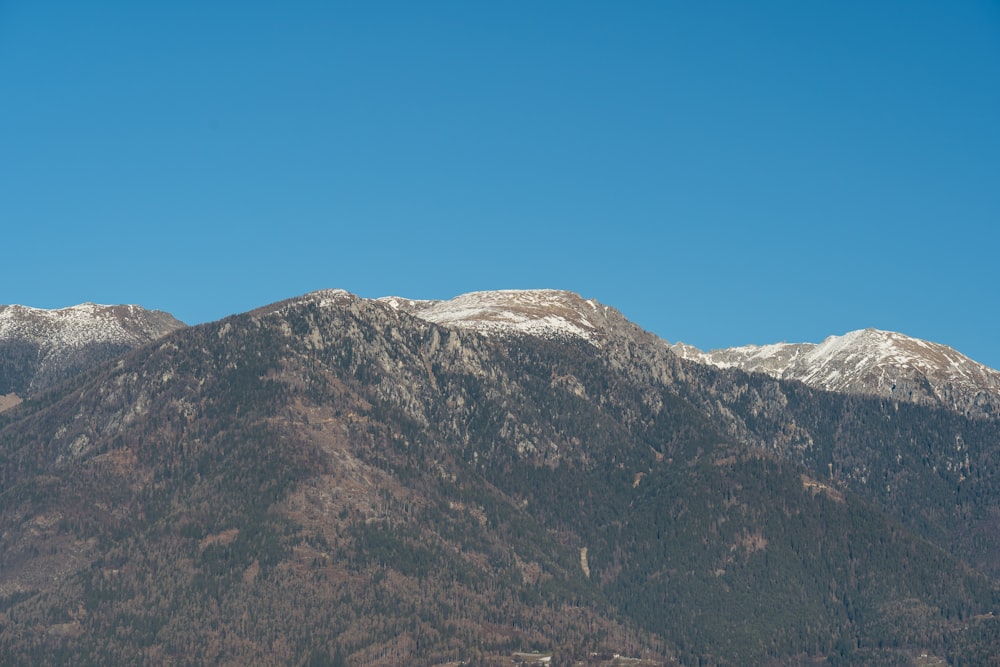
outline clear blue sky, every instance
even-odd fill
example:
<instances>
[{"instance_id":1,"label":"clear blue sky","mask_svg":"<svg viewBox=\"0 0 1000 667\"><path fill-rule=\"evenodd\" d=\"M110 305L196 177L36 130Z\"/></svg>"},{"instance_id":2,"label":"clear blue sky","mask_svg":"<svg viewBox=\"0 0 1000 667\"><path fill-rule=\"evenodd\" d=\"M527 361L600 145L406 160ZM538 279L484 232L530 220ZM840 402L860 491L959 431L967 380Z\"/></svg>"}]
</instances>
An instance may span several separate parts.
<instances>
[{"instance_id":1,"label":"clear blue sky","mask_svg":"<svg viewBox=\"0 0 1000 667\"><path fill-rule=\"evenodd\" d=\"M872 325L947 344L1000 369L1000 3L995 1L529 2L147 2L0 0L0 302L54 308L82 302L139 303L196 324L319 288L341 287L366 297L444 298L480 289L552 287L600 299L660 336L708 348L750 343L810 341Z\"/></svg>"}]
</instances>

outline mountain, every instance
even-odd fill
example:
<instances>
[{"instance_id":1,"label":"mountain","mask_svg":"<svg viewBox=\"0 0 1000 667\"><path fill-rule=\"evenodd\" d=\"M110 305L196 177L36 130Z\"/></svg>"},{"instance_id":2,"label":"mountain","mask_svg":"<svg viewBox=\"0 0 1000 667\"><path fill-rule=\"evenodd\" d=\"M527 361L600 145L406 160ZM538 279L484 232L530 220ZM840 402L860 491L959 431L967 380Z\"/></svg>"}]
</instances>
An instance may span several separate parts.
<instances>
[{"instance_id":1,"label":"mountain","mask_svg":"<svg viewBox=\"0 0 1000 667\"><path fill-rule=\"evenodd\" d=\"M0 664L509 664L512 654L551 657L550 664L612 664L615 653L636 658L631 664L911 664L924 652L960 665L987 664L1000 640L1000 591L996 588L1000 423L925 406L814 390L801 384L687 361L612 309L565 292L508 293L467 297L483 315L456 316L454 304L364 299L330 289L179 331L84 372L0 417ZM514 323L483 333L477 320ZM521 304L505 315L502 302Z\"/></svg>"},{"instance_id":2,"label":"mountain","mask_svg":"<svg viewBox=\"0 0 1000 667\"><path fill-rule=\"evenodd\" d=\"M943 406L967 415L980 417L1000 415L1000 372L978 363L947 346L876 329L851 331L843 336L830 336L821 343L783 343L760 346L752 345L704 352L684 344L675 344L672 349L681 357L721 368L739 368L746 371L764 373L777 378L799 381L816 388L830 391L878 396L928 405Z\"/></svg>"},{"instance_id":3,"label":"mountain","mask_svg":"<svg viewBox=\"0 0 1000 667\"><path fill-rule=\"evenodd\" d=\"M795 380L825 391L875 396L945 407L976 418L1000 415L1000 372L978 363L949 347L891 332L867 329L828 338L820 344L805 343L739 347L705 352L680 342L669 347L680 358L720 368L736 368L787 380ZM449 300L418 301L388 296L381 301L438 325L474 330L487 335L504 337L529 335L552 338L578 338L600 348L612 333L633 326L617 310L570 292L557 290L502 290L464 294Z\"/></svg>"},{"instance_id":4,"label":"mountain","mask_svg":"<svg viewBox=\"0 0 1000 667\"><path fill-rule=\"evenodd\" d=\"M510 342L534 336L554 341L586 341L617 370L667 385L693 404L730 437L764 450L776 450L821 475L830 475L985 572L1000 577L1000 514L993 509L974 513L954 505L956 496L966 499L970 493L993 499L1000 497L991 436L966 432L963 422L937 415L935 427L920 431L929 414L894 405L895 400L954 411L966 417L989 420L988 432L999 409L1000 374L944 346L871 329L829 339L822 344L755 346L705 353L683 344L671 344L640 329L615 309L564 290L504 290L466 294L447 301L414 301L392 296L383 302L439 325L462 328ZM793 384L758 384L736 370L796 381L836 395L817 400L815 393L800 392ZM924 443L918 465L911 465L916 443ZM867 396L886 400L873 402L854 399ZM929 489L936 498L927 504ZM901 442L907 446L886 447Z\"/></svg>"},{"instance_id":5,"label":"mountain","mask_svg":"<svg viewBox=\"0 0 1000 667\"><path fill-rule=\"evenodd\" d=\"M596 345L609 329L623 324L624 318L620 313L593 300L586 300L574 293L560 290L499 290L467 293L446 301L418 301L397 297L386 297L379 300L425 320L449 327L469 329L491 335L529 335L552 338L576 337Z\"/></svg>"},{"instance_id":6,"label":"mountain","mask_svg":"<svg viewBox=\"0 0 1000 667\"><path fill-rule=\"evenodd\" d=\"M0 397L7 397L7 402L0 401L0 410L26 397L40 392L80 372L185 326L166 312L147 310L135 305L110 306L86 303L62 309L46 310L16 305L0 306Z\"/></svg>"}]
</instances>

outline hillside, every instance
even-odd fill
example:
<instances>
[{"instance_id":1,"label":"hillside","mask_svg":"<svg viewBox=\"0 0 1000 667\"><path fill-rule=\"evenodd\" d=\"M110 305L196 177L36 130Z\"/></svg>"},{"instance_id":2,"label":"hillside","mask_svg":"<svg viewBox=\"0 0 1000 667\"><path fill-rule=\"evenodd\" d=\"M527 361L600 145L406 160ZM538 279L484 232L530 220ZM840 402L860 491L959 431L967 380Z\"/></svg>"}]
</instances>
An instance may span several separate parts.
<instances>
[{"instance_id":1,"label":"hillside","mask_svg":"<svg viewBox=\"0 0 1000 667\"><path fill-rule=\"evenodd\" d=\"M363 300L341 291L323 291L161 337L112 365L99 366L0 417L0 662L16 664L437 664L452 660L480 661L526 649L552 652L552 664L573 664L595 653L621 653L664 663L737 665L814 659L834 663L903 664L920 650L946 655L956 664L975 664L1000 638L994 614L1000 601L994 582L959 559L990 561L991 517L998 506L993 464L1000 428L990 420L967 420L951 412L813 391L804 386L686 362L613 310L593 303L592 337L505 332L500 336L416 317L398 303Z\"/></svg>"}]
</instances>

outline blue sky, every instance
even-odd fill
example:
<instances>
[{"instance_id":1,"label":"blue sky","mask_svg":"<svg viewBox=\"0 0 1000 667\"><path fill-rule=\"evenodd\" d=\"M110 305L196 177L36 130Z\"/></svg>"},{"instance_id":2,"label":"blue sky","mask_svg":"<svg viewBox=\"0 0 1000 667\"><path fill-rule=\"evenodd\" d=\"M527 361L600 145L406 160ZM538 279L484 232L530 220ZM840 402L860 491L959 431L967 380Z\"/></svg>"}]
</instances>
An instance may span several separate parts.
<instances>
[{"instance_id":1,"label":"blue sky","mask_svg":"<svg viewBox=\"0 0 1000 667\"><path fill-rule=\"evenodd\" d=\"M366 297L444 298L480 289L552 287L599 299L660 336L708 348L750 343L813 341L870 325L944 343L1000 369L1000 3L992 1L774 2L187 2L0 0L0 302L54 308L82 302L139 303L196 324L312 290L337 286Z\"/></svg>"}]
</instances>

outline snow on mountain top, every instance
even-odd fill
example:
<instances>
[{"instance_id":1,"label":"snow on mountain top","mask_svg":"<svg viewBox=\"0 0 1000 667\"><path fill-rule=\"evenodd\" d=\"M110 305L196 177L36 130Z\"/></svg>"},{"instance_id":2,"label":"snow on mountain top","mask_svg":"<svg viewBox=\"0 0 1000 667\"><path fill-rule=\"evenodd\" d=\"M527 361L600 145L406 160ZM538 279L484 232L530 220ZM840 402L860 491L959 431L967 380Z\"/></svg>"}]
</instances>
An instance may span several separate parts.
<instances>
[{"instance_id":1,"label":"snow on mountain top","mask_svg":"<svg viewBox=\"0 0 1000 667\"><path fill-rule=\"evenodd\" d=\"M294 301L301 301L303 300L315 302L321 307L325 307L339 304L359 298L357 296L343 289L335 288L313 291Z\"/></svg>"},{"instance_id":2,"label":"snow on mountain top","mask_svg":"<svg viewBox=\"0 0 1000 667\"><path fill-rule=\"evenodd\" d=\"M754 345L704 352L683 343L668 346L678 357L724 368L733 367L750 372L761 372L780 379L796 380L829 391L889 396L916 402L943 404L968 414L1000 413L1000 374L947 347L895 333L869 328L827 338L820 343L780 343L758 346ZM526 335L559 339L581 339L600 348L644 334L614 309L562 289L475 291L447 300L417 300L396 296L381 297L377 302L442 326L469 329L493 336ZM359 298L341 290L330 290L305 296L327 303Z\"/></svg>"},{"instance_id":3,"label":"snow on mountain top","mask_svg":"<svg viewBox=\"0 0 1000 667\"><path fill-rule=\"evenodd\" d=\"M540 289L536 290L503 290L472 292L444 301L430 301L412 300L399 297L382 297L379 301L429 321L446 326L472 329L489 334L521 334L560 338L564 337L581 338L595 345L608 309L594 300L586 300L574 293L562 290Z\"/></svg>"},{"instance_id":4,"label":"snow on mountain top","mask_svg":"<svg viewBox=\"0 0 1000 667\"><path fill-rule=\"evenodd\" d=\"M944 345L910 337L900 333L868 328L827 337L820 343L779 343L763 345L749 345L703 352L682 342L671 347L683 357L722 367L745 367L756 362L782 368L804 366L819 368L836 360L843 361L850 359L872 363L910 364L927 369L972 364L980 365L953 349Z\"/></svg>"},{"instance_id":5,"label":"snow on mountain top","mask_svg":"<svg viewBox=\"0 0 1000 667\"><path fill-rule=\"evenodd\" d=\"M45 389L73 374L123 352L140 346L185 326L166 312L152 311L133 305L103 305L89 302L61 309L43 309L17 305L0 306L0 348L13 356L6 358L0 381L5 391L16 393L23 397ZM21 360L11 366L10 358Z\"/></svg>"},{"instance_id":6,"label":"snow on mountain top","mask_svg":"<svg viewBox=\"0 0 1000 667\"><path fill-rule=\"evenodd\" d=\"M783 343L761 346L754 345L702 352L688 345L675 345L671 348L681 357L723 368L735 367L749 372L762 372L781 379L794 379L824 390L897 397L918 402L943 403L971 413L985 410L985 405L1000 402L1000 372L978 363L947 346L892 332L869 328L827 338L820 343Z\"/></svg>"},{"instance_id":7,"label":"snow on mountain top","mask_svg":"<svg viewBox=\"0 0 1000 667\"><path fill-rule=\"evenodd\" d=\"M811 349L804 357L810 365L820 369L837 360L844 362L854 361L858 362L865 361L870 364L888 364L896 366L909 366L927 372L939 372L948 368L962 375L974 366L982 366L948 346L910 337L900 333L883 331L869 328L850 332L842 336L831 336Z\"/></svg>"},{"instance_id":8,"label":"snow on mountain top","mask_svg":"<svg viewBox=\"0 0 1000 667\"><path fill-rule=\"evenodd\" d=\"M142 342L185 325L166 313L148 310L136 305L105 305L88 302L60 309L44 309L18 305L0 306L0 339L16 338L43 342L47 345L76 347L99 341L119 341L133 343Z\"/></svg>"}]
</instances>

